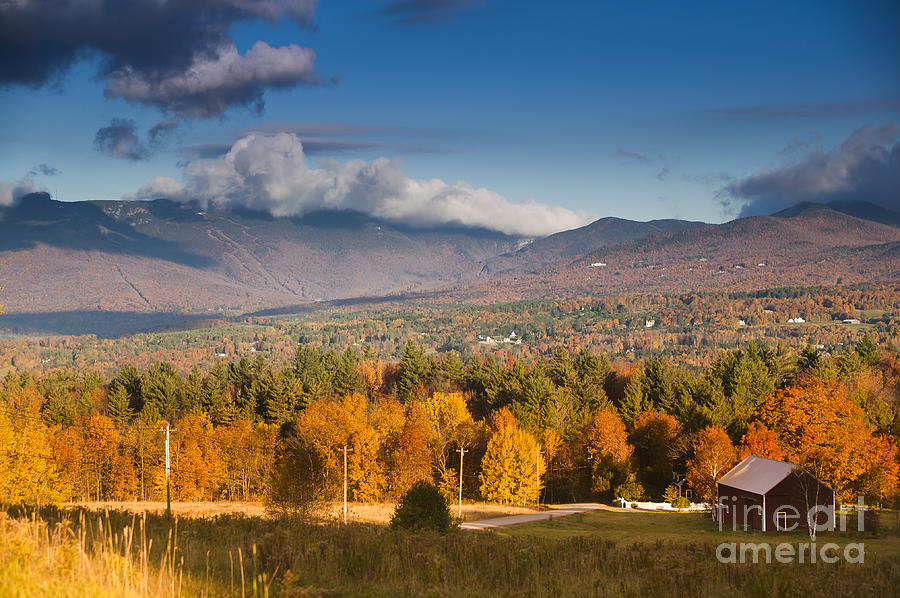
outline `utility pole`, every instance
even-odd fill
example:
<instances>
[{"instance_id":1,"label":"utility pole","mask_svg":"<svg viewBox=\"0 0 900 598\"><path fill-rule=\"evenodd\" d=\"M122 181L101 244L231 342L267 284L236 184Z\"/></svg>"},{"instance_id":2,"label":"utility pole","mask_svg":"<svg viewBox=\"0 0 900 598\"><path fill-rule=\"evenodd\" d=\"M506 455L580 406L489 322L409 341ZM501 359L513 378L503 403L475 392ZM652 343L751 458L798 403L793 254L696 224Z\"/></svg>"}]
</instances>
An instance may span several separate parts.
<instances>
[{"instance_id":1,"label":"utility pole","mask_svg":"<svg viewBox=\"0 0 900 598\"><path fill-rule=\"evenodd\" d=\"M348 485L347 480L347 456L348 446L344 444L343 448L344 464L344 473L343 496L343 519L345 525L347 522L347 489Z\"/></svg>"},{"instance_id":2,"label":"utility pole","mask_svg":"<svg viewBox=\"0 0 900 598\"><path fill-rule=\"evenodd\" d=\"M167 423L165 428L160 430L161 432L165 432L165 466L166 490L167 516L171 517L170 479L170 432L175 430L170 429L170 425Z\"/></svg>"},{"instance_id":3,"label":"utility pole","mask_svg":"<svg viewBox=\"0 0 900 598\"><path fill-rule=\"evenodd\" d=\"M465 452L469 452L465 449L461 448L456 450L460 455L459 480L459 509L458 516L461 520L462 516L462 500L463 478L463 457Z\"/></svg>"},{"instance_id":4,"label":"utility pole","mask_svg":"<svg viewBox=\"0 0 900 598\"><path fill-rule=\"evenodd\" d=\"M540 503L540 456L544 452L537 448L536 453L536 482L537 502L538 506Z\"/></svg>"}]
</instances>

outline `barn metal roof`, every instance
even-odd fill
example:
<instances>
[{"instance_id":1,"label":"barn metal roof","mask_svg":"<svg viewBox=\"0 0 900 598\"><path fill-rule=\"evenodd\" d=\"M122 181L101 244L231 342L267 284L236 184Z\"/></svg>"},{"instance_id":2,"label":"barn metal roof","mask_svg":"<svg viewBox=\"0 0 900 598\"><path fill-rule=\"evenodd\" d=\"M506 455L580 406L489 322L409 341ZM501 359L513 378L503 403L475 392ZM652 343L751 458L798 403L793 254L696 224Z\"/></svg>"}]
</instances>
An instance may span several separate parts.
<instances>
[{"instance_id":1,"label":"barn metal roof","mask_svg":"<svg viewBox=\"0 0 900 598\"><path fill-rule=\"evenodd\" d=\"M788 476L796 468L796 464L750 455L743 460L718 480L718 484L723 484L730 487L760 495L765 494Z\"/></svg>"}]
</instances>

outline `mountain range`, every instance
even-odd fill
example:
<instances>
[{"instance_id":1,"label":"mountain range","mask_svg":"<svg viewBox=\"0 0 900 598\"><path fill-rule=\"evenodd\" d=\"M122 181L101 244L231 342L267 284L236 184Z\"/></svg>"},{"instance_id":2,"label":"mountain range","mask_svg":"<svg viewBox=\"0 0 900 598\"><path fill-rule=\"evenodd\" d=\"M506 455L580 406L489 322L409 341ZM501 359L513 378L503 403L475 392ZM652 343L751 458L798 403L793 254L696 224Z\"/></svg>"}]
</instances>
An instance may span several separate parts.
<instances>
[{"instance_id":1,"label":"mountain range","mask_svg":"<svg viewBox=\"0 0 900 598\"><path fill-rule=\"evenodd\" d=\"M577 229L533 240L485 230L461 228L416 229L351 212L319 212L299 218L276 218L261 212L208 210L167 200L58 202L39 192L0 210L0 301L7 313L0 323L8 329L41 330L41 318L57 321L78 318L94 327L102 314L131 314L130 329L158 321L135 314L205 315L234 314L348 298L393 294L398 298L426 292L462 301L495 301L594 294L760 288L793 284L824 284L897 280L900 264L900 215L872 204L801 204L771 216L743 218L720 224L673 220L633 221L607 217ZM86 331L79 326L64 331Z\"/></svg>"}]
</instances>

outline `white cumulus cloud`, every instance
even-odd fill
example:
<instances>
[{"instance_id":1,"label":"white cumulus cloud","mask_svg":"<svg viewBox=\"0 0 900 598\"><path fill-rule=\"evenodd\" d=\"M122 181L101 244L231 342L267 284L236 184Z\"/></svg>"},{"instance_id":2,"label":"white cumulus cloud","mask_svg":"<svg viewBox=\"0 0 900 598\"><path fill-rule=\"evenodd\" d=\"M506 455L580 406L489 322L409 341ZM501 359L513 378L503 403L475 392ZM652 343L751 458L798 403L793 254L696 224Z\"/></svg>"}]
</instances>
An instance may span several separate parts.
<instances>
[{"instance_id":1,"label":"white cumulus cloud","mask_svg":"<svg viewBox=\"0 0 900 598\"><path fill-rule=\"evenodd\" d=\"M0 206L10 206L19 201L23 196L42 189L35 186L33 182L27 178L16 181L0 181Z\"/></svg>"},{"instance_id":2,"label":"white cumulus cloud","mask_svg":"<svg viewBox=\"0 0 900 598\"><path fill-rule=\"evenodd\" d=\"M588 214L532 201L515 203L488 189L475 187L463 181L448 183L440 179L418 180L405 176L393 161L381 157L373 161L355 160L345 162L325 161L318 168L309 166L300 140L293 134L284 133L276 135L251 134L236 141L228 152L216 159L195 159L184 165L184 185L166 177L156 177L130 197L143 199L166 197L181 201L196 201L204 205L224 208L241 207L268 212L277 217L300 216L318 210L354 210L374 217L420 227L447 225L484 228L514 235L542 236L588 224L593 218Z\"/></svg>"}]
</instances>

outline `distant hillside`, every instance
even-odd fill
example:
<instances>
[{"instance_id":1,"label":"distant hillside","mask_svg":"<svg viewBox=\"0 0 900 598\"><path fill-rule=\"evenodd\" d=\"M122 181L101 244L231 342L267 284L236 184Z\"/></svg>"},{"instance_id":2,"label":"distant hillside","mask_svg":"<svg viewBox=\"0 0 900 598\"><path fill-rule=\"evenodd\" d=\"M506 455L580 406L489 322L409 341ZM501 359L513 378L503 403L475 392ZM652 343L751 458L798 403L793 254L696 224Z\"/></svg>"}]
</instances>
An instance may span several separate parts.
<instances>
[{"instance_id":1,"label":"distant hillside","mask_svg":"<svg viewBox=\"0 0 900 598\"><path fill-rule=\"evenodd\" d=\"M809 204L772 216L743 218L722 224L693 227L608 246L578 257L565 260L534 273L507 271L494 280L457 290L460 294L485 301L525 298L563 297L582 294L604 294L626 292L689 292L697 290L745 290L779 286L883 281L892 282L900 280L900 228L852 216L823 205Z\"/></svg>"},{"instance_id":2,"label":"distant hillside","mask_svg":"<svg viewBox=\"0 0 900 598\"><path fill-rule=\"evenodd\" d=\"M102 201L69 203L53 201L45 194L31 194L13 208L0 208L0 301L8 313L0 320L0 331L118 334L150 327L184 324L185 320L249 312L276 313L309 309L330 300L396 295L393 299L488 302L603 294L758 289L776 286L898 281L900 270L900 227L891 225L891 212L877 207L803 204L772 216L745 218L717 225L675 220L637 222L607 217L584 227L532 241L488 231L465 229L414 230L351 212L324 212L293 219L246 211L209 211L164 200L145 202ZM850 210L869 215L871 220L849 215Z\"/></svg>"},{"instance_id":3,"label":"distant hillside","mask_svg":"<svg viewBox=\"0 0 900 598\"><path fill-rule=\"evenodd\" d=\"M488 262L487 271L493 274L513 270L528 272L536 272L548 265L568 257L590 253L600 248L625 242L642 239L660 234L704 226L706 223L669 219L640 222L610 217L606 217L580 228L554 234L536 241L511 254L498 257Z\"/></svg>"},{"instance_id":4,"label":"distant hillside","mask_svg":"<svg viewBox=\"0 0 900 598\"><path fill-rule=\"evenodd\" d=\"M900 226L900 213L870 202L845 202L838 201L825 204L816 204L805 201L773 215L779 217L792 217L807 211L813 211L819 208L823 207L859 218L893 226Z\"/></svg>"},{"instance_id":5,"label":"distant hillside","mask_svg":"<svg viewBox=\"0 0 900 598\"><path fill-rule=\"evenodd\" d=\"M31 194L15 207L0 209L0 282L6 285L0 300L8 313L109 310L132 311L213 311L220 308L240 311L335 298L432 288L473 278L487 259L516 249L523 240L493 232L465 229L419 230L405 229L354 213L316 213L301 219L275 219L267 214L252 212L210 212L164 200L145 202L101 201L68 203L53 201L45 194Z\"/></svg>"}]
</instances>

